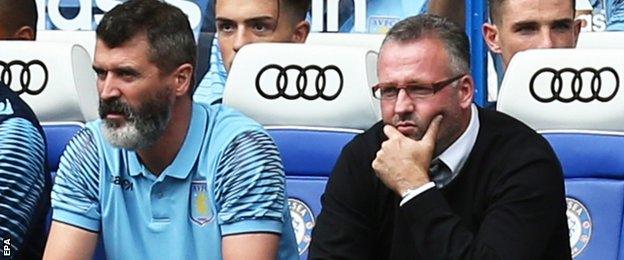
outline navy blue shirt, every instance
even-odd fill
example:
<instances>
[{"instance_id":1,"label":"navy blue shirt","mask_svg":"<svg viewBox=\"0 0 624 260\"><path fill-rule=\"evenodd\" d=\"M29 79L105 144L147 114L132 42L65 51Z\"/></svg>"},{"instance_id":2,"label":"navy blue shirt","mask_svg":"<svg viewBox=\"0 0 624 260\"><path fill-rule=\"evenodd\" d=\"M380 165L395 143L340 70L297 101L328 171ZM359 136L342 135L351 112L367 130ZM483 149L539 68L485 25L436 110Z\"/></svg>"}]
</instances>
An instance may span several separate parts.
<instances>
[{"instance_id":1,"label":"navy blue shirt","mask_svg":"<svg viewBox=\"0 0 624 260\"><path fill-rule=\"evenodd\" d=\"M26 259L36 259L42 257L46 239L45 225L46 215L49 209L51 180L46 168L46 149L43 131L31 109L14 93L7 87L0 83L0 239L4 245L10 245L10 250L3 250L1 256Z\"/></svg>"}]
</instances>

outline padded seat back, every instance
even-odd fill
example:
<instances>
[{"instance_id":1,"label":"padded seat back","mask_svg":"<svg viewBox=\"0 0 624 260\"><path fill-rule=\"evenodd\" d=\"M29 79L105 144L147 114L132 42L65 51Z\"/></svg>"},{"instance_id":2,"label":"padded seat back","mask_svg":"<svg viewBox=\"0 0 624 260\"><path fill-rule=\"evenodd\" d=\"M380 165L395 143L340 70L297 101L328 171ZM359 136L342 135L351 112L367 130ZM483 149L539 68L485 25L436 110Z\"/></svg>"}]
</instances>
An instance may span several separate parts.
<instances>
[{"instance_id":1,"label":"padded seat back","mask_svg":"<svg viewBox=\"0 0 624 260\"><path fill-rule=\"evenodd\" d=\"M324 191L327 180L344 145L356 135L371 126L380 119L379 102L372 97L371 86L376 83L376 54L366 48L354 48L300 44L251 44L242 48L235 58L225 86L224 104L234 107L262 124L275 141L282 157L287 180L287 190L292 219L302 260L307 258L307 251L316 217L321 211L320 198Z\"/></svg>"},{"instance_id":2,"label":"padded seat back","mask_svg":"<svg viewBox=\"0 0 624 260\"><path fill-rule=\"evenodd\" d=\"M622 84L624 73L624 63L620 62L624 54L624 49L617 50L613 49L592 50L567 49L569 50L532 50L516 54L511 62L503 82L497 109L513 116L524 122L540 133L549 141L560 161L564 172L567 200L567 212L572 254L575 259L622 259L624 255L622 234L624 218L624 90Z\"/></svg>"}]
</instances>

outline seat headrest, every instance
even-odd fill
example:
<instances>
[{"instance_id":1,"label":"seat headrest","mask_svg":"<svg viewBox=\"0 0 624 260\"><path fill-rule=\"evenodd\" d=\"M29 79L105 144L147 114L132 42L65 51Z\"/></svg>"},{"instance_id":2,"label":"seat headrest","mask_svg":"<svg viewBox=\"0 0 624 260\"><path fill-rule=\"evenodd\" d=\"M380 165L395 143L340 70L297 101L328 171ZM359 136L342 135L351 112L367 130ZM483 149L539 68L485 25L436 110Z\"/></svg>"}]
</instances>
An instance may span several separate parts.
<instances>
[{"instance_id":1,"label":"seat headrest","mask_svg":"<svg viewBox=\"0 0 624 260\"><path fill-rule=\"evenodd\" d=\"M374 51L378 52L385 37L385 34L375 34L353 33L310 33L307 38L305 43L313 45L320 45L341 46L358 47L367 48Z\"/></svg>"},{"instance_id":2,"label":"seat headrest","mask_svg":"<svg viewBox=\"0 0 624 260\"><path fill-rule=\"evenodd\" d=\"M10 89L19 94L22 99L33 109L39 120L43 122L62 121L86 121L98 118L98 96L96 86L96 77L91 68L91 60L88 53L83 47L74 44L28 41L0 41L0 78Z\"/></svg>"},{"instance_id":3,"label":"seat headrest","mask_svg":"<svg viewBox=\"0 0 624 260\"><path fill-rule=\"evenodd\" d=\"M365 48L356 48L332 46L296 44L261 43L263 44L250 44L239 51L230 70L226 84L223 103L237 109L266 126L288 126L356 129L363 130L368 128L380 119L379 103L372 95L371 86L377 83L376 67L378 54Z\"/></svg>"},{"instance_id":4,"label":"seat headrest","mask_svg":"<svg viewBox=\"0 0 624 260\"><path fill-rule=\"evenodd\" d=\"M578 40L576 47L578 50L579 48L586 49L602 49L606 48L615 49L624 49L624 44L622 44L624 41L624 31L607 31L603 32L580 32Z\"/></svg>"},{"instance_id":5,"label":"seat headrest","mask_svg":"<svg viewBox=\"0 0 624 260\"><path fill-rule=\"evenodd\" d=\"M41 30L37 32L37 41L48 42L58 42L63 43L76 44L80 45L87 50L92 61L96 43L96 31L77 31L55 30Z\"/></svg>"},{"instance_id":6,"label":"seat headrest","mask_svg":"<svg viewBox=\"0 0 624 260\"><path fill-rule=\"evenodd\" d=\"M511 61L502 83L497 109L519 119L535 129L542 132L552 131L563 132L613 132L620 133L624 132L624 88L623 84L624 66L622 59L624 55L624 49L604 49L600 50L582 49L551 49L549 50L533 50L517 53Z\"/></svg>"}]
</instances>

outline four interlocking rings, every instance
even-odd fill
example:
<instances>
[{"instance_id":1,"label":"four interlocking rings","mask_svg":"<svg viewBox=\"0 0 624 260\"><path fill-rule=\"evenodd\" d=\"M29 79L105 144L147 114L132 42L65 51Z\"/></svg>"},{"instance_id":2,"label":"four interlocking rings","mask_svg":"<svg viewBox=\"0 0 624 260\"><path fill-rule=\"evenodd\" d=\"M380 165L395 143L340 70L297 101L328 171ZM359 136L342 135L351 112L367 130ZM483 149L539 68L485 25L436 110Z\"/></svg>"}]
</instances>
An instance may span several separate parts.
<instances>
[{"instance_id":1,"label":"four interlocking rings","mask_svg":"<svg viewBox=\"0 0 624 260\"><path fill-rule=\"evenodd\" d=\"M571 68L565 68L558 70L551 68L544 68L537 71L532 77L529 83L529 90L532 96L537 100L544 103L548 103L556 100L561 102L568 103L576 100L585 103L597 100L601 102L606 102L612 100L618 92L620 81L618 74L615 69L609 67L605 67L598 70L591 68L584 68L579 70ZM550 90L552 94L545 97L538 94L535 89L535 82L538 77L545 73L553 75L550 81ZM565 73L571 73L572 79L570 86L572 95L568 97L561 96L564 86L562 75ZM612 74L615 80L615 84L612 90L608 89L603 94L603 73L608 73ZM584 84L590 83L591 95L581 95ZM589 72L592 77L590 82L585 82L582 75Z\"/></svg>"},{"instance_id":2,"label":"four interlocking rings","mask_svg":"<svg viewBox=\"0 0 624 260\"><path fill-rule=\"evenodd\" d=\"M307 100L314 100L320 98L328 101L336 99L341 93L344 83L343 75L341 71L337 66L331 65L322 68L316 65L311 65L304 67L296 65L289 65L285 67L275 64L270 64L261 69L257 74L255 82L257 92L263 97L267 99L275 99L282 97L289 100L293 100L299 98L303 98ZM275 79L275 84L276 92L271 94L264 91L261 85L261 79L264 73L272 69L278 71L277 77ZM334 71L338 77L338 87L333 94L325 92L332 91L327 89L327 78L326 73L329 71ZM318 73L314 82L315 89L315 93L306 93L308 85L308 71L316 71ZM287 73L292 70L298 73L294 82L289 81ZM286 89L294 83L297 93L295 94L288 94Z\"/></svg>"},{"instance_id":3,"label":"four interlocking rings","mask_svg":"<svg viewBox=\"0 0 624 260\"><path fill-rule=\"evenodd\" d=\"M19 60L15 60L7 63L0 60L0 66L2 67L0 73L0 80L6 85L10 87L13 80L13 76L11 68L17 66L21 67L21 71L19 74L19 86L21 88L16 90L12 88L15 93L19 95L23 93L27 93L31 95L37 95L41 93L45 88L48 82L48 72L47 68L44 63L39 60L33 60L27 63ZM31 66L38 66L43 72L43 83L39 86L31 86L32 74L31 70Z\"/></svg>"}]
</instances>

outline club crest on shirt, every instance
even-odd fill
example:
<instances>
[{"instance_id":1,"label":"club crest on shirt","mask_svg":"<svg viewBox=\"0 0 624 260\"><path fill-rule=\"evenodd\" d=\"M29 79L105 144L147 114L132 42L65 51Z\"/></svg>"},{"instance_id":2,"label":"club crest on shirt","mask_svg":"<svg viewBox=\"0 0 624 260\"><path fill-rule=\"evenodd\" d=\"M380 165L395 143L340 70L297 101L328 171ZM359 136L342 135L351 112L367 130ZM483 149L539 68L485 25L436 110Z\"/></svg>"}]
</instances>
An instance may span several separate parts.
<instances>
[{"instance_id":1,"label":"club crest on shirt","mask_svg":"<svg viewBox=\"0 0 624 260\"><path fill-rule=\"evenodd\" d=\"M369 16L368 19L368 31L369 33L378 34L386 34L389 30L393 26L402 19L398 18L400 17L382 16Z\"/></svg>"},{"instance_id":2,"label":"club crest on shirt","mask_svg":"<svg viewBox=\"0 0 624 260\"><path fill-rule=\"evenodd\" d=\"M568 222L570 243L573 258L581 253L588 244L591 238L592 226L593 226L590 215L586 207L579 201L573 198L567 197L566 199L567 209L566 213Z\"/></svg>"},{"instance_id":3,"label":"club crest on shirt","mask_svg":"<svg viewBox=\"0 0 624 260\"><path fill-rule=\"evenodd\" d=\"M311 233L315 223L314 215L308 206L302 201L298 199L293 198L289 198L288 201L292 222L293 227L298 245L298 251L301 256L307 249L310 243L311 239Z\"/></svg>"},{"instance_id":4,"label":"club crest on shirt","mask_svg":"<svg viewBox=\"0 0 624 260\"><path fill-rule=\"evenodd\" d=\"M190 204L191 212L190 217L192 222L200 226L203 226L207 223L213 220L214 216L211 208L210 201L208 193L208 187L206 181L192 181L191 185L190 200Z\"/></svg>"}]
</instances>

